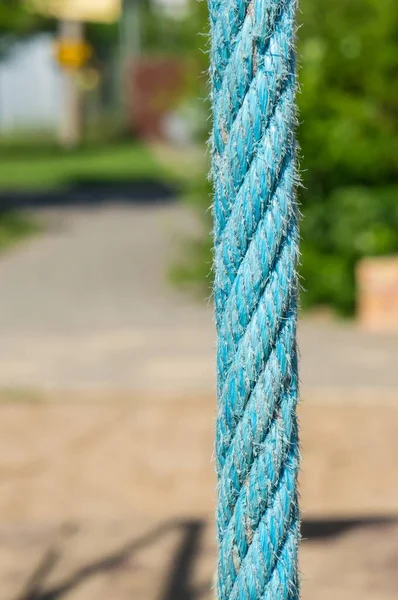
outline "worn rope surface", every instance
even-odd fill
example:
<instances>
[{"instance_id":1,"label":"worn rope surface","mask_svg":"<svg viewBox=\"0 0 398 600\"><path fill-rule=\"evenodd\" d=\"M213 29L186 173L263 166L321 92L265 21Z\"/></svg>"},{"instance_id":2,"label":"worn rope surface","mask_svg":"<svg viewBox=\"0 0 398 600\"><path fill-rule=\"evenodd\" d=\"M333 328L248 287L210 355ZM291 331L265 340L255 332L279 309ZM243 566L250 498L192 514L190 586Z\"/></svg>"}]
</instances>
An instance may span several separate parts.
<instances>
[{"instance_id":1,"label":"worn rope surface","mask_svg":"<svg viewBox=\"0 0 398 600\"><path fill-rule=\"evenodd\" d=\"M294 46L296 0L208 0L211 26L211 92L213 112L212 155L212 173L214 189L215 312L218 337L217 367L218 375L218 411L216 437L218 488L217 522L219 546L218 582L218 600L293 600L298 598L297 552L299 536L299 520L297 503L298 439L296 411L298 391L296 337L298 230L295 191L295 69Z\"/></svg>"}]
</instances>

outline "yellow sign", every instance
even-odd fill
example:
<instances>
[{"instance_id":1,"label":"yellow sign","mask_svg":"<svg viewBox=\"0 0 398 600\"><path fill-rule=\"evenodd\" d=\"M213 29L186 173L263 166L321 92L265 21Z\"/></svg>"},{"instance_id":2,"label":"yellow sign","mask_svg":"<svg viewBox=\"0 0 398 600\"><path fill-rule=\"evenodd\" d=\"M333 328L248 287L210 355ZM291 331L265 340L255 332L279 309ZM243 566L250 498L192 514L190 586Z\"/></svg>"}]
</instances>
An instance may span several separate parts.
<instances>
[{"instance_id":1,"label":"yellow sign","mask_svg":"<svg viewBox=\"0 0 398 600\"><path fill-rule=\"evenodd\" d=\"M71 69L79 69L85 65L92 55L92 48L88 43L65 39L56 44L56 56L58 61L63 67Z\"/></svg>"},{"instance_id":2,"label":"yellow sign","mask_svg":"<svg viewBox=\"0 0 398 600\"><path fill-rule=\"evenodd\" d=\"M58 19L76 21L113 23L120 18L121 10L121 0L25 0L30 8L32 10Z\"/></svg>"}]
</instances>

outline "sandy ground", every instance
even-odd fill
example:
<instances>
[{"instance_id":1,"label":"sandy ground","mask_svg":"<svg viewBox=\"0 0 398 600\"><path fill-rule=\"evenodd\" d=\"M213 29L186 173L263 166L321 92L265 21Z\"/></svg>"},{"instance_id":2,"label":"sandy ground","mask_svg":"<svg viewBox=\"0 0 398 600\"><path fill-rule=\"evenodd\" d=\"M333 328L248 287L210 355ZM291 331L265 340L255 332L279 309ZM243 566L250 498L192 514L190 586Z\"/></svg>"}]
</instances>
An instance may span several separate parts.
<instances>
[{"instance_id":1,"label":"sandy ground","mask_svg":"<svg viewBox=\"0 0 398 600\"><path fill-rule=\"evenodd\" d=\"M215 552L212 526L201 520L185 520L147 523L141 520L130 519L93 523L74 522L57 527L41 526L0 530L1 587L0 599L44 600L63 598L70 600L192 600L214 600L213 589ZM394 600L397 596L398 577L396 568L398 527L398 521L348 523L337 523L321 538L317 532L303 542L301 554L302 596L304 600L331 599L354 600ZM303 526L304 533L312 528L313 522ZM317 531L323 531L324 523L316 523Z\"/></svg>"},{"instance_id":2,"label":"sandy ground","mask_svg":"<svg viewBox=\"0 0 398 600\"><path fill-rule=\"evenodd\" d=\"M141 400L131 397L72 395L5 400L0 407L0 600L66 598L71 600L132 599L149 600L212 599L211 584L215 561L213 514L215 482L212 455L214 405L212 397ZM383 400L363 406L336 398L327 402L310 398L301 408L303 459L301 486L304 541L301 556L304 599L327 598L389 600L398 596L398 484L393 475L398 457L398 405Z\"/></svg>"}]
</instances>

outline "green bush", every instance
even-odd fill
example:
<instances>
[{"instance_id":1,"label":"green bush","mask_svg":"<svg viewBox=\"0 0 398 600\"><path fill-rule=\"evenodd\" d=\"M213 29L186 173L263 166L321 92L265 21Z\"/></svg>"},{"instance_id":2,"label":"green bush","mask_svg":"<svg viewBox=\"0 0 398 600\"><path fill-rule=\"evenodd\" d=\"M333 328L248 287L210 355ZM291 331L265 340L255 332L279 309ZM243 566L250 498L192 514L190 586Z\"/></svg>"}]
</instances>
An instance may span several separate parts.
<instances>
[{"instance_id":1,"label":"green bush","mask_svg":"<svg viewBox=\"0 0 398 600\"><path fill-rule=\"evenodd\" d=\"M302 297L303 305L328 304L345 313L353 312L355 302L354 268L360 257L398 252L398 35L398 6L394 0L336 0L332 3L325 3L320 0L302 0L300 17L303 23L299 33L300 76L301 92L298 99L301 123L298 132L303 158L301 163L304 188L300 193L302 212L302 273L306 292Z\"/></svg>"},{"instance_id":2,"label":"green bush","mask_svg":"<svg viewBox=\"0 0 398 600\"><path fill-rule=\"evenodd\" d=\"M356 262L363 256L398 253L398 3L394 0L300 0L298 44L300 92L298 98L300 123L298 133L302 156L301 163L303 186L298 192L303 216L301 229L302 241L301 275L305 292L302 296L303 307L326 304L343 313L352 313L355 306L355 288L354 273ZM190 265L179 274L190 280L204 273L194 262L198 260L208 268L211 241L208 235L203 241L193 244ZM196 195L197 205L202 214L207 203L210 189Z\"/></svg>"}]
</instances>

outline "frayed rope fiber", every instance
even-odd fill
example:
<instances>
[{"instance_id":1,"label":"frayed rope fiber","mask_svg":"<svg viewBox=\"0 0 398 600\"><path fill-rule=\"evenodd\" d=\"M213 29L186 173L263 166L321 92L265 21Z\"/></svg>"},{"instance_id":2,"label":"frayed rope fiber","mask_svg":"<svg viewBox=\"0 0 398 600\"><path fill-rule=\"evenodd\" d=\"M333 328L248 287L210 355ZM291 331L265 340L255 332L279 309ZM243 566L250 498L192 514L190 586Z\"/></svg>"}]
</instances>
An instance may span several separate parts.
<instances>
[{"instance_id":1,"label":"frayed rope fiber","mask_svg":"<svg viewBox=\"0 0 398 600\"><path fill-rule=\"evenodd\" d=\"M211 96L213 112L212 153L212 177L214 185L214 218L215 314L218 338L217 361L218 408L216 434L216 454L218 481L217 525L219 548L217 588L218 600L296 600L299 596L297 557L299 538L299 519L297 499L297 480L299 453L296 407L298 395L296 332L297 308L298 212L296 202L295 98L296 86L294 49L296 0L208 0L211 30Z\"/></svg>"}]
</instances>

